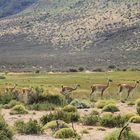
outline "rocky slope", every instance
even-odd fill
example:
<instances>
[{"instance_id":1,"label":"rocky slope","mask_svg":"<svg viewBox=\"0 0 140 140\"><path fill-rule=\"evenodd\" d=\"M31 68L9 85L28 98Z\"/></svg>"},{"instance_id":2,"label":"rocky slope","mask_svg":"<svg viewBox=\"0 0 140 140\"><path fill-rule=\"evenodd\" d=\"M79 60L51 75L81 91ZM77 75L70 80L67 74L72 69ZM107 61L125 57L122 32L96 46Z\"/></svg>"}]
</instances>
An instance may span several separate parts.
<instances>
[{"instance_id":1,"label":"rocky slope","mask_svg":"<svg viewBox=\"0 0 140 140\"><path fill-rule=\"evenodd\" d=\"M62 69L73 66L77 67L82 66L92 69L96 67L105 67L109 65L116 65L119 67L135 67L140 66L140 11L140 7L139 0L130 1L112 0L53 0L55 1L47 0L39 0L31 6L16 15L0 20L0 63L2 67L15 68L24 68L31 69L35 66L42 67L45 69Z\"/></svg>"}]
</instances>

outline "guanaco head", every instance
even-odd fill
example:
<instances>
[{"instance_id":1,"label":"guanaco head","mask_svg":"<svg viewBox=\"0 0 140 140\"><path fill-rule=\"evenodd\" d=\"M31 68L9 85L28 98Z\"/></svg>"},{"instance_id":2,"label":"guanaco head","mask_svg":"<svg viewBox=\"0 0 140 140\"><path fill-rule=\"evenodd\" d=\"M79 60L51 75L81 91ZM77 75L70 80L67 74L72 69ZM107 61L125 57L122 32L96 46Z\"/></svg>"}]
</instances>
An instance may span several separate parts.
<instances>
[{"instance_id":1,"label":"guanaco head","mask_svg":"<svg viewBox=\"0 0 140 140\"><path fill-rule=\"evenodd\" d=\"M108 82L113 82L113 80L109 79Z\"/></svg>"},{"instance_id":2,"label":"guanaco head","mask_svg":"<svg viewBox=\"0 0 140 140\"><path fill-rule=\"evenodd\" d=\"M78 87L80 87L80 84L75 85Z\"/></svg>"}]
</instances>

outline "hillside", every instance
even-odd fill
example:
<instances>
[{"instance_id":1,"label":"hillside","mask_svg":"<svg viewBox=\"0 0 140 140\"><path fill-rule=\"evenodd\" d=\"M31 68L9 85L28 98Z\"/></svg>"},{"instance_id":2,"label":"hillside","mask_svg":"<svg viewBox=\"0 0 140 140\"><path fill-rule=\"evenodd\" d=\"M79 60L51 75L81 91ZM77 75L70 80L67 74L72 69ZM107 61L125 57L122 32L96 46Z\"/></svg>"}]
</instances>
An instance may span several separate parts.
<instances>
[{"instance_id":1,"label":"hillside","mask_svg":"<svg viewBox=\"0 0 140 140\"><path fill-rule=\"evenodd\" d=\"M65 69L72 66L77 67L81 66L92 69L96 67L106 67L109 65L115 64L119 67L140 67L140 11L140 7L139 0L130 1L114 0L42 0L38 0L32 5L21 12L15 15L0 20L0 66L9 68L32 69L33 66L42 67L45 69Z\"/></svg>"},{"instance_id":2,"label":"hillside","mask_svg":"<svg viewBox=\"0 0 140 140\"><path fill-rule=\"evenodd\" d=\"M23 10L34 3L35 2L38 0L0 0L0 18L12 15L17 13Z\"/></svg>"}]
</instances>

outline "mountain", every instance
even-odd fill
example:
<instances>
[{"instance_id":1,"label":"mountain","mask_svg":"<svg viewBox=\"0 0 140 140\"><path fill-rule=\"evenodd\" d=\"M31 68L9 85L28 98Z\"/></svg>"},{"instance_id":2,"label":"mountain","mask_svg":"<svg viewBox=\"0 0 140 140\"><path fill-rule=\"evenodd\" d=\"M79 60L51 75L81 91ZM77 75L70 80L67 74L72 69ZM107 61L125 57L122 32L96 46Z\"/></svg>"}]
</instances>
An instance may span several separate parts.
<instances>
[{"instance_id":1,"label":"mountain","mask_svg":"<svg viewBox=\"0 0 140 140\"><path fill-rule=\"evenodd\" d=\"M129 0L58 0L37 0L36 2L15 15L10 16L0 20L0 65L4 68L21 69L31 69L37 67L45 69L52 69L63 70L72 67L77 67L82 66L86 68L92 69L98 67L107 67L110 65L114 65L125 68L128 67L140 67L140 19L139 0L127 1Z\"/></svg>"},{"instance_id":2,"label":"mountain","mask_svg":"<svg viewBox=\"0 0 140 140\"><path fill-rule=\"evenodd\" d=\"M0 18L12 15L17 13L23 10L37 1L38 0L0 0Z\"/></svg>"}]
</instances>

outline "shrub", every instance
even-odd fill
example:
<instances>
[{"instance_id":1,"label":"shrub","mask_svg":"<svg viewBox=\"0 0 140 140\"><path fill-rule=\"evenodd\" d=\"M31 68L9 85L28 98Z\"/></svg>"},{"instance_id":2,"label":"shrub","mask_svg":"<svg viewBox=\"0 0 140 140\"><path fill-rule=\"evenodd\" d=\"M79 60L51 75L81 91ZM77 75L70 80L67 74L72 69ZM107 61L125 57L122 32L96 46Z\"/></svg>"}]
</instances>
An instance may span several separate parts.
<instances>
[{"instance_id":1,"label":"shrub","mask_svg":"<svg viewBox=\"0 0 140 140\"><path fill-rule=\"evenodd\" d=\"M125 123L126 122L124 118L125 117L123 117L119 114L114 114L114 115L110 112L106 112L102 114L100 121L101 125L105 127L122 127Z\"/></svg>"},{"instance_id":2,"label":"shrub","mask_svg":"<svg viewBox=\"0 0 140 140\"><path fill-rule=\"evenodd\" d=\"M15 106L16 105L21 105L21 102L20 102L16 100L11 100L7 105L6 103L3 107L6 109L9 109Z\"/></svg>"},{"instance_id":3,"label":"shrub","mask_svg":"<svg viewBox=\"0 0 140 140\"><path fill-rule=\"evenodd\" d=\"M126 129L122 134L122 136L123 140L140 140L140 137L132 131L128 129ZM107 136L104 136L106 137L102 140L117 140L119 136L121 130L119 129L116 130L111 133L107 134Z\"/></svg>"},{"instance_id":4,"label":"shrub","mask_svg":"<svg viewBox=\"0 0 140 140\"><path fill-rule=\"evenodd\" d=\"M100 100L95 104L97 108L103 108L105 106L109 104L115 104L115 101L113 100Z\"/></svg>"},{"instance_id":5,"label":"shrub","mask_svg":"<svg viewBox=\"0 0 140 140\"><path fill-rule=\"evenodd\" d=\"M104 106L102 110L102 111L107 112L112 112L113 113L119 111L118 107L116 105L112 104L107 104L109 105Z\"/></svg>"},{"instance_id":6,"label":"shrub","mask_svg":"<svg viewBox=\"0 0 140 140\"><path fill-rule=\"evenodd\" d=\"M136 100L136 105L139 106L140 106L140 98Z\"/></svg>"},{"instance_id":7,"label":"shrub","mask_svg":"<svg viewBox=\"0 0 140 140\"><path fill-rule=\"evenodd\" d=\"M35 88L35 91L29 94L28 97L28 102L27 100L28 104L32 104L43 103L45 102L46 104L46 102L52 104L57 105L61 106L59 105L64 105L66 103L65 98L62 94L55 93L55 94L50 93L44 94L44 92L42 88L37 88L39 87Z\"/></svg>"},{"instance_id":8,"label":"shrub","mask_svg":"<svg viewBox=\"0 0 140 140\"><path fill-rule=\"evenodd\" d=\"M130 122L135 123L140 123L140 116L136 116L138 115L134 116L130 118Z\"/></svg>"},{"instance_id":9,"label":"shrub","mask_svg":"<svg viewBox=\"0 0 140 140\"><path fill-rule=\"evenodd\" d=\"M6 77L4 76L0 76L0 79L6 79Z\"/></svg>"},{"instance_id":10,"label":"shrub","mask_svg":"<svg viewBox=\"0 0 140 140\"><path fill-rule=\"evenodd\" d=\"M136 114L131 112L124 114L123 116L126 121L129 121L130 118L134 116L136 116Z\"/></svg>"},{"instance_id":11,"label":"shrub","mask_svg":"<svg viewBox=\"0 0 140 140\"><path fill-rule=\"evenodd\" d=\"M88 108L92 107L93 105L93 103L86 100L84 100L74 99L70 104L76 107L77 108L81 109Z\"/></svg>"},{"instance_id":12,"label":"shrub","mask_svg":"<svg viewBox=\"0 0 140 140\"><path fill-rule=\"evenodd\" d=\"M26 123L23 121L20 120L16 122L15 123L14 125L17 132L23 134L41 134L43 131L42 126L41 128L41 124L40 126L36 120L30 120Z\"/></svg>"},{"instance_id":13,"label":"shrub","mask_svg":"<svg viewBox=\"0 0 140 140\"><path fill-rule=\"evenodd\" d=\"M65 98L62 94L54 93L55 94L50 93L46 95L46 101L48 101L48 102L56 105L60 105L58 106L66 104Z\"/></svg>"},{"instance_id":14,"label":"shrub","mask_svg":"<svg viewBox=\"0 0 140 140\"><path fill-rule=\"evenodd\" d=\"M18 93L14 92L13 93L11 92L7 92L5 93L1 93L0 96L0 104L4 104L2 105L7 104L12 100L18 100Z\"/></svg>"},{"instance_id":15,"label":"shrub","mask_svg":"<svg viewBox=\"0 0 140 140\"><path fill-rule=\"evenodd\" d=\"M33 103L35 104L29 106L30 109L33 110L38 110L36 111L43 110L47 110L45 111L51 110L55 110L56 106L56 105L50 103L44 102L46 103L35 103L37 104Z\"/></svg>"},{"instance_id":16,"label":"shrub","mask_svg":"<svg viewBox=\"0 0 140 140\"><path fill-rule=\"evenodd\" d=\"M89 133L87 129L84 129L79 133L84 134L88 134Z\"/></svg>"},{"instance_id":17,"label":"shrub","mask_svg":"<svg viewBox=\"0 0 140 140\"><path fill-rule=\"evenodd\" d=\"M97 110L93 109L90 114L93 115L99 115L99 112Z\"/></svg>"},{"instance_id":18,"label":"shrub","mask_svg":"<svg viewBox=\"0 0 140 140\"><path fill-rule=\"evenodd\" d=\"M84 68L83 67L79 67L78 69L80 72L84 71Z\"/></svg>"},{"instance_id":19,"label":"shrub","mask_svg":"<svg viewBox=\"0 0 140 140\"><path fill-rule=\"evenodd\" d=\"M114 65L110 65L109 64L108 69L115 69L117 67Z\"/></svg>"},{"instance_id":20,"label":"shrub","mask_svg":"<svg viewBox=\"0 0 140 140\"><path fill-rule=\"evenodd\" d=\"M42 128L45 130L50 129L54 131L55 131L62 128L69 128L69 125L63 121L59 120L56 120L49 122ZM58 125L57 123L58 121Z\"/></svg>"},{"instance_id":21,"label":"shrub","mask_svg":"<svg viewBox=\"0 0 140 140\"><path fill-rule=\"evenodd\" d=\"M64 107L63 110L63 111L68 112L77 112L77 108L75 106L71 105L68 105Z\"/></svg>"},{"instance_id":22,"label":"shrub","mask_svg":"<svg viewBox=\"0 0 140 140\"><path fill-rule=\"evenodd\" d=\"M12 131L6 123L3 117L3 116L0 115L0 140L12 140L13 134L13 132Z\"/></svg>"},{"instance_id":23,"label":"shrub","mask_svg":"<svg viewBox=\"0 0 140 140\"><path fill-rule=\"evenodd\" d=\"M97 124L99 121L99 116L97 115L92 115L91 114L84 116L82 119L82 123L85 125L97 125Z\"/></svg>"},{"instance_id":24,"label":"shrub","mask_svg":"<svg viewBox=\"0 0 140 140\"><path fill-rule=\"evenodd\" d=\"M68 72L78 72L78 70L73 68L70 68Z\"/></svg>"},{"instance_id":25,"label":"shrub","mask_svg":"<svg viewBox=\"0 0 140 140\"><path fill-rule=\"evenodd\" d=\"M140 106L138 106L137 108L137 112L140 116Z\"/></svg>"},{"instance_id":26,"label":"shrub","mask_svg":"<svg viewBox=\"0 0 140 140\"><path fill-rule=\"evenodd\" d=\"M126 104L130 106L132 106L136 104L134 103L136 102L130 101Z\"/></svg>"},{"instance_id":27,"label":"shrub","mask_svg":"<svg viewBox=\"0 0 140 140\"><path fill-rule=\"evenodd\" d=\"M63 139L67 138L71 138L80 139L80 135L72 129L70 128L63 128L55 132L54 137Z\"/></svg>"},{"instance_id":28,"label":"shrub","mask_svg":"<svg viewBox=\"0 0 140 140\"><path fill-rule=\"evenodd\" d=\"M21 105L17 105L13 107L10 113L11 115L18 114L27 114L28 112L25 107L26 106Z\"/></svg>"},{"instance_id":29,"label":"shrub","mask_svg":"<svg viewBox=\"0 0 140 140\"><path fill-rule=\"evenodd\" d=\"M40 118L42 119L40 119L43 125L44 125L49 122L55 120L62 120L68 123L72 121L75 122L77 122L78 121L80 117L78 113L76 112L72 113L74 112L65 112L61 110L57 110L59 111L56 111L52 113L45 115L42 117Z\"/></svg>"}]
</instances>

